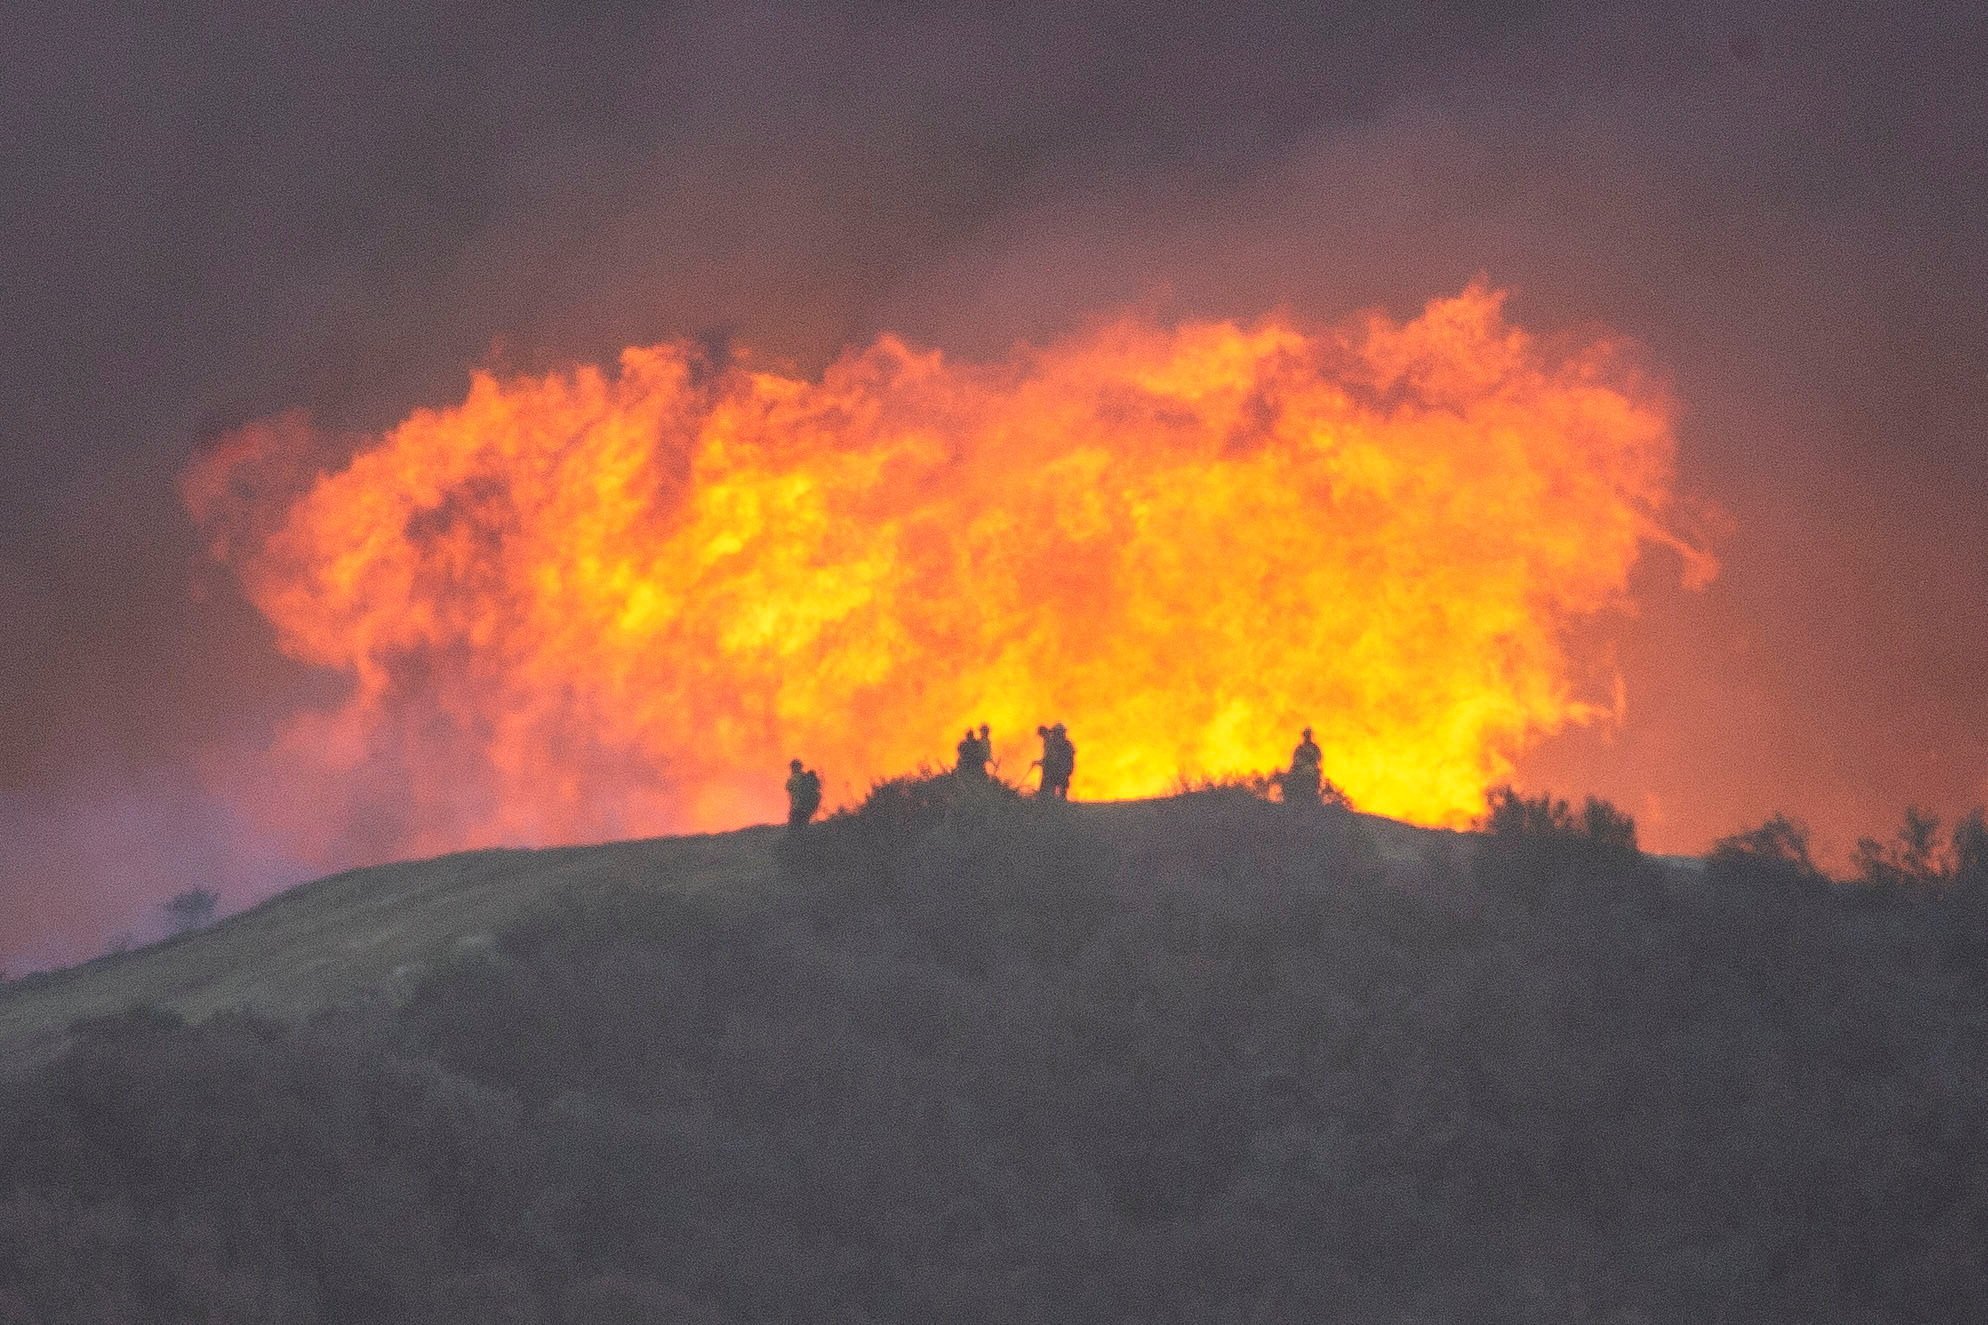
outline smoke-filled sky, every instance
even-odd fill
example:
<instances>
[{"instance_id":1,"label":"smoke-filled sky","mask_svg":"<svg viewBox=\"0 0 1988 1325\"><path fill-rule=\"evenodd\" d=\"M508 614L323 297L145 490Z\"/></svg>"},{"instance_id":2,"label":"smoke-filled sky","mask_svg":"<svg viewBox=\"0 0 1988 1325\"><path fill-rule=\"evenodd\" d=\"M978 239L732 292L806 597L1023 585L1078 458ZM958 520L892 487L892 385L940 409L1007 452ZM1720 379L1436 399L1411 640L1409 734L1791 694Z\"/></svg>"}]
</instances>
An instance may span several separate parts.
<instances>
[{"instance_id":1,"label":"smoke-filled sky","mask_svg":"<svg viewBox=\"0 0 1988 1325\"><path fill-rule=\"evenodd\" d=\"M11 13L0 63L0 959L16 968L88 956L178 888L211 883L235 906L304 870L210 790L214 774L263 748L283 716L334 695L336 680L286 660L232 578L207 558L174 486L192 455L247 422L301 408L325 431L378 432L418 407L459 401L474 366L540 371L675 337L750 346L809 371L886 330L970 358L1056 338L1127 307L1161 319L1413 312L1483 276L1509 292L1512 318L1539 333L1626 335L1677 402L1678 489L1721 574L1694 592L1661 552L1644 559L1635 615L1594 622L1584 648L1620 668L1623 719L1561 734L1520 761L1523 783L1615 798L1659 848L1691 850L1782 808L1838 850L1916 801L1949 813L1986 797L1988 473L1979 463L1988 415L1988 20L1978 7L1540 5L1183 6L596 4L28 5Z\"/></svg>"}]
</instances>

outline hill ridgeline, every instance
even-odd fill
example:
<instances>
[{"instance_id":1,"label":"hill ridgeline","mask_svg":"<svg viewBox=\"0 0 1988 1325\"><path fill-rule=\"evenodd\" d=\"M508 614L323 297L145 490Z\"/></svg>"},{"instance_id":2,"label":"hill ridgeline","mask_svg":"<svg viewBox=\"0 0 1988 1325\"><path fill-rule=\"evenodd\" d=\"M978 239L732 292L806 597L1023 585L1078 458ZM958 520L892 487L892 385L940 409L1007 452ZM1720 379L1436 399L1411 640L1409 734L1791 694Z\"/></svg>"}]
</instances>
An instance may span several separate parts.
<instances>
[{"instance_id":1,"label":"hill ridgeline","mask_svg":"<svg viewBox=\"0 0 1988 1325\"><path fill-rule=\"evenodd\" d=\"M1811 1321L1968 1319L1988 1303L1988 1189L1975 1176L1988 1127L1988 945L1972 894L1849 893L1772 857L1727 856L1690 867L1641 855L1621 836L1511 820L1489 835L1428 832L1327 807L1282 807L1229 787L1116 806L1039 803L944 780L885 784L861 810L809 828L531 852L485 852L352 873L304 887L204 933L6 990L0 1015L0 1321L607 1322Z\"/></svg>"}]
</instances>

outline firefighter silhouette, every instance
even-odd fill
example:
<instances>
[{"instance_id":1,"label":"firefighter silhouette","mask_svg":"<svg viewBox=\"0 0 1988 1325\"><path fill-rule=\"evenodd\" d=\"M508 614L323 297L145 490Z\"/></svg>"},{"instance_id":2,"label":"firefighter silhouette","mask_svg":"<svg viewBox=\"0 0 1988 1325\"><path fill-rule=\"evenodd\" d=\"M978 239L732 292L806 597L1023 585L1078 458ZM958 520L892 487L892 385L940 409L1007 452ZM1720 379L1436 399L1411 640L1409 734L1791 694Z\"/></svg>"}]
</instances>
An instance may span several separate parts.
<instances>
[{"instance_id":1,"label":"firefighter silhouette","mask_svg":"<svg viewBox=\"0 0 1988 1325\"><path fill-rule=\"evenodd\" d=\"M797 829L807 824L819 809L821 798L821 782L818 772L804 767L802 761L798 758L790 760L790 774L785 784L790 804L788 823L790 830Z\"/></svg>"},{"instance_id":2,"label":"firefighter silhouette","mask_svg":"<svg viewBox=\"0 0 1988 1325\"><path fill-rule=\"evenodd\" d=\"M1282 779L1284 801L1288 804L1303 804L1316 805L1321 803L1322 751L1313 738L1312 728L1307 727L1302 730L1301 742L1294 749L1290 766Z\"/></svg>"},{"instance_id":3,"label":"firefighter silhouette","mask_svg":"<svg viewBox=\"0 0 1988 1325\"><path fill-rule=\"evenodd\" d=\"M1042 769L1038 796L1067 800L1071 778L1074 770L1075 746L1069 739L1065 725L1060 722L1049 726L1039 726L1037 730L1043 746L1042 757L1034 763Z\"/></svg>"},{"instance_id":4,"label":"firefighter silhouette","mask_svg":"<svg viewBox=\"0 0 1988 1325\"><path fill-rule=\"evenodd\" d=\"M957 747L956 773L963 777L983 779L988 778L988 766L992 758L989 724L982 724L977 734L971 727L967 729Z\"/></svg>"}]
</instances>

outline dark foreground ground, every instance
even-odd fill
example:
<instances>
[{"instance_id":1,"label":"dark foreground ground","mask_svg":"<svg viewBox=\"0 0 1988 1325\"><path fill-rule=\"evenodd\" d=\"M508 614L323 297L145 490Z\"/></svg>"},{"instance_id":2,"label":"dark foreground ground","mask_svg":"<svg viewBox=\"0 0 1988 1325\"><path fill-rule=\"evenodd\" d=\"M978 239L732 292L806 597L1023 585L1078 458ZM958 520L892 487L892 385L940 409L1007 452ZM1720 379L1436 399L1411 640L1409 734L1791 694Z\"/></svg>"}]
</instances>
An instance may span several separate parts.
<instances>
[{"instance_id":1,"label":"dark foreground ground","mask_svg":"<svg viewBox=\"0 0 1988 1325\"><path fill-rule=\"evenodd\" d=\"M168 949L7 993L0 1007L0 1322L945 1322L1960 1321L1988 1312L1987 920L1955 898L1847 891L1767 861L1684 871L1578 835L1425 836L1331 810L1303 814L1225 789L1103 812L982 795L960 802L913 784L789 843L773 832L534 857L559 883L518 884L519 852L427 864L420 888L338 879ZM56 1034L51 1019L150 994L180 1010L119 1012ZM461 927L479 887L490 932Z\"/></svg>"}]
</instances>

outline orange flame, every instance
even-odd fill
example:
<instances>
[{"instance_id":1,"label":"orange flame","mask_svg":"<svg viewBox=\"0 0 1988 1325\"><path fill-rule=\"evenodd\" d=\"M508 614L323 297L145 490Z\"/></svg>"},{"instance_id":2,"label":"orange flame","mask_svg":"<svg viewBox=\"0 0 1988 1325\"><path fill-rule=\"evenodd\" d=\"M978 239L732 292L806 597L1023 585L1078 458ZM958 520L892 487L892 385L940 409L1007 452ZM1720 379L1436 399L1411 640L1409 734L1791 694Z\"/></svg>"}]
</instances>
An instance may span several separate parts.
<instances>
[{"instance_id":1,"label":"orange flame","mask_svg":"<svg viewBox=\"0 0 1988 1325\"><path fill-rule=\"evenodd\" d=\"M327 473L312 468L329 443L294 415L234 433L187 470L188 507L292 656L350 677L342 703L291 719L273 752L276 779L335 836L371 814L374 846L395 852L725 827L778 816L788 755L824 765L833 796L949 755L960 729L987 720L1011 774L1034 757L1036 723L1064 719L1080 747L1076 794L1099 799L1163 793L1183 774L1223 775L1280 764L1302 724L1315 725L1329 774L1360 807L1432 825L1467 821L1529 741L1607 710L1577 693L1564 635L1574 619L1626 601L1628 572L1648 541L1681 551L1689 574L1710 574L1711 562L1666 531L1673 452L1669 403L1607 341L1551 348L1507 321L1499 292L1475 286L1402 324L1374 315L1335 330L1304 330L1286 318L1163 327L1131 316L992 364L963 364L888 336L838 359L816 381L674 343L624 351L617 374L589 368L507 380L479 373L459 407L419 411Z\"/></svg>"}]
</instances>

